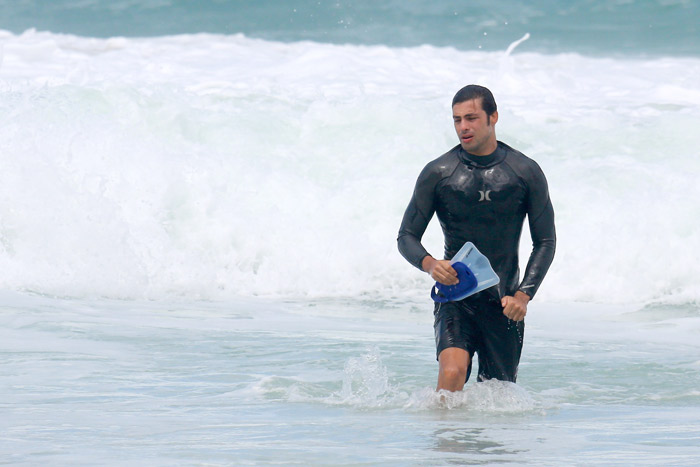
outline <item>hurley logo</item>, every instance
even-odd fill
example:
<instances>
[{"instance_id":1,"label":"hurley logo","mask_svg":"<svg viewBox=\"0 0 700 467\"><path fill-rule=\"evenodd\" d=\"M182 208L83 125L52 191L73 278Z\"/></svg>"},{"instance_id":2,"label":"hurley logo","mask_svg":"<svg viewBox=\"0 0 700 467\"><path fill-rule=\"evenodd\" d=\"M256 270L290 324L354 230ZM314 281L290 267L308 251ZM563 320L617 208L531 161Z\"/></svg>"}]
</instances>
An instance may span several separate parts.
<instances>
[{"instance_id":1,"label":"hurley logo","mask_svg":"<svg viewBox=\"0 0 700 467\"><path fill-rule=\"evenodd\" d=\"M486 191L479 190L480 196L479 202L487 201L491 201L490 196L491 190L484 190Z\"/></svg>"}]
</instances>

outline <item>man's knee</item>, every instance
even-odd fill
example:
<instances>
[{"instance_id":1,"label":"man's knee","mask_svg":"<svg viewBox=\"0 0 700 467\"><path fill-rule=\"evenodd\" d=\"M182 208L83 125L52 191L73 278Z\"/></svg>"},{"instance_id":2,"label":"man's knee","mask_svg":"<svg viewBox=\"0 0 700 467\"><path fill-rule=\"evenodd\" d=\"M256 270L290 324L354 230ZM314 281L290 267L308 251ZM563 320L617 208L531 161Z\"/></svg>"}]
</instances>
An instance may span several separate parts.
<instances>
[{"instance_id":1,"label":"man's knee","mask_svg":"<svg viewBox=\"0 0 700 467\"><path fill-rule=\"evenodd\" d=\"M460 348L449 348L442 351L439 358L440 366L440 370L444 377L450 379L459 379L464 380L466 377L470 361L469 353Z\"/></svg>"},{"instance_id":2,"label":"man's knee","mask_svg":"<svg viewBox=\"0 0 700 467\"><path fill-rule=\"evenodd\" d=\"M441 370L443 377L449 380L455 381L462 380L466 380L467 368L468 366L454 363L448 363L450 364L441 365Z\"/></svg>"}]
</instances>

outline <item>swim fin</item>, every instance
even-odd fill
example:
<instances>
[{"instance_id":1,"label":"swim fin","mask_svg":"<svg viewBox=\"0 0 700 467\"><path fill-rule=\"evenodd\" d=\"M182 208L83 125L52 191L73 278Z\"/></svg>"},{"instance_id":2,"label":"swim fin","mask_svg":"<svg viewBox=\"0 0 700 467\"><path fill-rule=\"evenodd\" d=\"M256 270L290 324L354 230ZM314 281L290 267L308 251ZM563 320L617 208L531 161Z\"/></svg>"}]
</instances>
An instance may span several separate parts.
<instances>
[{"instance_id":1,"label":"swim fin","mask_svg":"<svg viewBox=\"0 0 700 467\"><path fill-rule=\"evenodd\" d=\"M480 252L473 243L467 241L452 259L451 263L458 275L459 284L449 286L436 282L431 291L431 297L435 302L444 303L450 301L454 301L461 300L480 291L498 284L500 280L498 276L493 270L487 257Z\"/></svg>"}]
</instances>

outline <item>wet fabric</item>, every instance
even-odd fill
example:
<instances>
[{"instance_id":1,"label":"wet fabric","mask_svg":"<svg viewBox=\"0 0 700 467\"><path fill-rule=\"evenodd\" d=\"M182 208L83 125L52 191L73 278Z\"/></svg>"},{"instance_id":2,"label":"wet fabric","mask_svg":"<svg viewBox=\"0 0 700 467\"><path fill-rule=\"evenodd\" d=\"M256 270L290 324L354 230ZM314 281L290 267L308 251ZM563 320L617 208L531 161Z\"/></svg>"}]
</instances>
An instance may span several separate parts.
<instances>
[{"instance_id":1,"label":"wet fabric","mask_svg":"<svg viewBox=\"0 0 700 467\"><path fill-rule=\"evenodd\" d=\"M432 216L436 213L445 237L444 258L451 259L466 241L470 241L487 257L500 280L499 284L459 301L435 304L435 333L437 356L446 348L457 347L466 350L471 356L478 355L479 380L496 379L515 382L523 343L524 321L514 322L504 315L500 299L519 290L534 297L553 259L556 241L554 214L545 177L537 162L499 141L497 149L489 156L475 156L464 151L460 145L427 164L419 176L412 196L403 218L398 237L398 246L401 253L411 264L421 269L423 259L429 254L420 242ZM528 218L533 247L522 282L520 278L518 250L524 217ZM471 372L471 363L467 373L467 380Z\"/></svg>"},{"instance_id":2,"label":"wet fabric","mask_svg":"<svg viewBox=\"0 0 700 467\"><path fill-rule=\"evenodd\" d=\"M466 153L460 145L427 164L419 176L411 199L404 215L398 235L398 246L401 253L410 263L420 269L423 258L429 254L420 242L432 216L436 213L445 237L444 258L451 259L466 241L471 241L489 259L494 270L500 278L500 284L485 291L498 298L513 294L518 290L534 297L553 259L556 240L553 211L545 176L536 162L500 141L495 152L488 156L476 156ZM533 247L522 281L520 281L518 252L523 223L527 215Z\"/></svg>"},{"instance_id":3,"label":"wet fabric","mask_svg":"<svg viewBox=\"0 0 700 467\"><path fill-rule=\"evenodd\" d=\"M435 321L434 326L437 358L445 348L456 347L466 350L470 355L473 362L475 352L478 356L478 381L493 379L516 382L519 360L521 355L524 335L524 321L515 322L509 319L503 314L500 302L494 298L485 294L477 294L475 299L467 299L460 301L435 304ZM466 381L471 375L471 363L467 371Z\"/></svg>"}]
</instances>

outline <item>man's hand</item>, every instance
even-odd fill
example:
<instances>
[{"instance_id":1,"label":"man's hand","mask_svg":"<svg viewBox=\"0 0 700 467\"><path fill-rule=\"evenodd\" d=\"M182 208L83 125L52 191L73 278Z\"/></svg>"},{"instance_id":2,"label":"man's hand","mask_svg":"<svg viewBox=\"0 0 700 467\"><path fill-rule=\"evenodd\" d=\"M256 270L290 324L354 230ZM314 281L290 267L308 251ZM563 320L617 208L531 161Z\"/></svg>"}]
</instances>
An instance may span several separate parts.
<instances>
[{"instance_id":1,"label":"man's hand","mask_svg":"<svg viewBox=\"0 0 700 467\"><path fill-rule=\"evenodd\" d=\"M430 256L426 256L422 262L422 269L430 274L431 277L438 282L445 285L454 285L458 283L457 273L451 265L449 260L437 260Z\"/></svg>"},{"instance_id":2,"label":"man's hand","mask_svg":"<svg viewBox=\"0 0 700 467\"><path fill-rule=\"evenodd\" d=\"M518 290L513 296L504 296L501 301L503 308L503 314L513 321L521 321L524 319L527 312L527 307L530 297L526 294Z\"/></svg>"}]
</instances>

